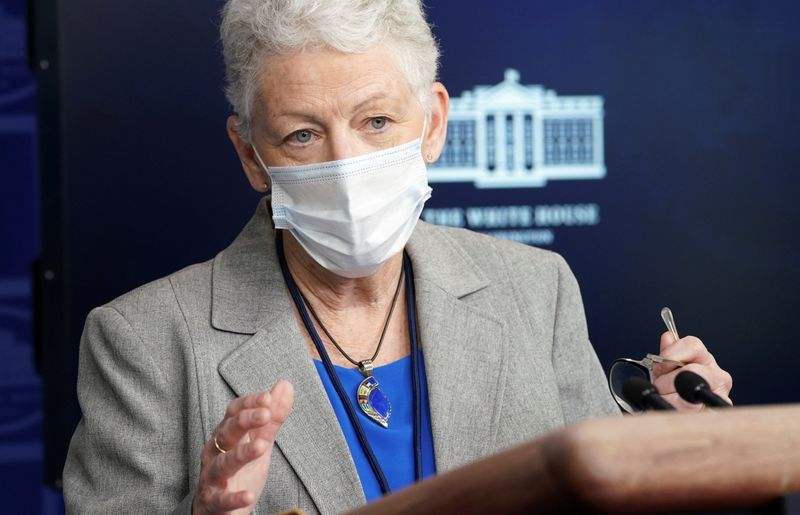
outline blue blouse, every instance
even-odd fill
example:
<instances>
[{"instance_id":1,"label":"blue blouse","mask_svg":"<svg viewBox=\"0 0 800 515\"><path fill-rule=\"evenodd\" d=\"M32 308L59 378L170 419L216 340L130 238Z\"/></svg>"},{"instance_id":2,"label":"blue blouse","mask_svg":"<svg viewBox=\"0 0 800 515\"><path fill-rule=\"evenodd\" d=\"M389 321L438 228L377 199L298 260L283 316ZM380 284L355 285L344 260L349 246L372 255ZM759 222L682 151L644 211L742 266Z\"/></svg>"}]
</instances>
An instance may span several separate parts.
<instances>
[{"instance_id":1,"label":"blue blouse","mask_svg":"<svg viewBox=\"0 0 800 515\"><path fill-rule=\"evenodd\" d=\"M356 389L364 377L358 369L334 366L337 375L355 408L367 438L393 492L414 483L413 408L411 357L407 356L395 362L375 368L372 373L379 383L379 388L390 401L392 409L387 430L368 418L356 403ZM360 444L342 403L321 361L313 360L343 432L358 473L367 502L380 498L382 494L379 484ZM421 424L422 462L423 478L436 474L430 420L427 383L423 360L420 354L420 391L422 403Z\"/></svg>"}]
</instances>

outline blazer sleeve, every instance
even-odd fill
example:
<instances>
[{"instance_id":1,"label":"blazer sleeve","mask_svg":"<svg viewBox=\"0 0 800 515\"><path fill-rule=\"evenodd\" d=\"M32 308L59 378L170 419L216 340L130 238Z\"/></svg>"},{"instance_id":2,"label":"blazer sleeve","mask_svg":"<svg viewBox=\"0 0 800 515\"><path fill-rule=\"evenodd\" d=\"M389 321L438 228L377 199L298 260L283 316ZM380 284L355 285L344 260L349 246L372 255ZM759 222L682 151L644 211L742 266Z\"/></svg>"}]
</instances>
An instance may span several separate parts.
<instances>
[{"instance_id":1,"label":"blazer sleeve","mask_svg":"<svg viewBox=\"0 0 800 515\"><path fill-rule=\"evenodd\" d=\"M180 405L182 396L172 369L177 356L163 356L170 351L165 342L158 342L158 335L150 335L150 341L140 336L120 312L111 307L101 307L92 311L88 317L81 340L79 363L78 396L83 416L72 438L64 471L64 496L67 513L83 514L174 513L190 514L192 494L188 480L185 406Z\"/></svg>"},{"instance_id":2,"label":"blazer sleeve","mask_svg":"<svg viewBox=\"0 0 800 515\"><path fill-rule=\"evenodd\" d=\"M564 419L567 424L590 417L621 414L610 393L605 374L594 349L590 343L583 305L578 284L572 272L564 259L557 254L558 266L558 284L553 336L552 361L557 380L559 393Z\"/></svg>"}]
</instances>

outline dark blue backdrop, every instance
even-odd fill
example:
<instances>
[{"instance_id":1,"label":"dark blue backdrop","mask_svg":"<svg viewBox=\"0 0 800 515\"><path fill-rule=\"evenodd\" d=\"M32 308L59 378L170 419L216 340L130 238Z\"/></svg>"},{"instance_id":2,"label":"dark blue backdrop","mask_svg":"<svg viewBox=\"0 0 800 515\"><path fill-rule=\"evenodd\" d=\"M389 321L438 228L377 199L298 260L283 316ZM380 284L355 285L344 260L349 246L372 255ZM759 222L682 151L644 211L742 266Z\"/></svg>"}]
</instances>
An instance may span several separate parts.
<instances>
[{"instance_id":1,"label":"dark blue backdrop","mask_svg":"<svg viewBox=\"0 0 800 515\"><path fill-rule=\"evenodd\" d=\"M790 364L800 357L794 343L794 314L800 305L800 209L795 201L800 190L796 93L800 87L800 41L795 26L800 10L797 2L643 2L631 1L597 2L568 0L560 2L478 2L454 16L452 6L436 5L430 11L444 50L442 79L454 94L478 84L498 83L504 66L519 69L524 83L541 83L561 94L599 94L605 98L605 159L608 177L599 181L552 182L542 189L491 191L438 185L431 206L519 204L599 203L602 223L594 227L558 228L553 248L566 256L582 284L591 335L604 363L620 355L636 357L657 349L657 335L664 329L657 313L664 304L673 308L680 331L701 336L723 366L734 373L733 399L741 403L800 401L800 380Z\"/></svg>"},{"instance_id":2,"label":"dark blue backdrop","mask_svg":"<svg viewBox=\"0 0 800 515\"><path fill-rule=\"evenodd\" d=\"M430 2L429 14L443 49L441 78L452 94L502 81L505 68L517 68L523 84L540 84L562 95L598 95L604 97L605 179L550 182L541 188L478 190L471 183L435 185L430 207L591 204L599 206L599 224L549 227L555 236L551 248L565 255L582 283L591 335L604 364L618 356L640 357L655 350L662 325L657 313L664 304L673 307L680 332L700 335L735 378L734 400L741 403L800 401L800 380L794 370L793 314L799 305L798 185L797 102L800 39L793 27L799 8L791 1L642 1ZM246 183L223 127L228 110L222 94L222 71L217 32L217 13L223 2L189 0L122 2L75 0L59 13L57 75L42 75L46 105L58 106L41 119L46 129L61 128L57 144L42 151L55 159L41 170L45 184L63 185L64 212L43 221L53 234L45 237L44 257L62 277L66 295L43 286L43 300L62 307L67 319L63 335L45 338L46 351L61 356L58 375L46 379L45 393L51 405L61 406L47 444L51 481L58 474L66 442L77 415L62 407L74 406L74 370L79 335L87 310L146 281L212 256L232 239L250 215L258 198Z\"/></svg>"}]
</instances>

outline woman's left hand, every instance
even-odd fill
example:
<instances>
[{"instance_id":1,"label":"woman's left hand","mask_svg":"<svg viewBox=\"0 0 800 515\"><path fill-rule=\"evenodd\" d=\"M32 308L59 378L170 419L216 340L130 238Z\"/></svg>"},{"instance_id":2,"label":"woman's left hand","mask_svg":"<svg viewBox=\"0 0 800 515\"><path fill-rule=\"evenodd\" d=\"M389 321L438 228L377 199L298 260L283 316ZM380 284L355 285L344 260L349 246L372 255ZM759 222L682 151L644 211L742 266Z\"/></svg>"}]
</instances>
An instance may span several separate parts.
<instances>
[{"instance_id":1,"label":"woman's left hand","mask_svg":"<svg viewBox=\"0 0 800 515\"><path fill-rule=\"evenodd\" d=\"M689 370L703 377L711 387L712 391L730 403L729 394L732 388L732 376L727 372L720 368L713 356L704 345L701 340L693 336L687 336L675 341L671 333L666 332L661 335L659 355L664 358L683 362L686 366L677 368L673 366L659 365L654 365L655 385L662 396L679 410L689 411L702 409L703 404L693 404L683 400L676 391L674 383L676 375L683 370Z\"/></svg>"}]
</instances>

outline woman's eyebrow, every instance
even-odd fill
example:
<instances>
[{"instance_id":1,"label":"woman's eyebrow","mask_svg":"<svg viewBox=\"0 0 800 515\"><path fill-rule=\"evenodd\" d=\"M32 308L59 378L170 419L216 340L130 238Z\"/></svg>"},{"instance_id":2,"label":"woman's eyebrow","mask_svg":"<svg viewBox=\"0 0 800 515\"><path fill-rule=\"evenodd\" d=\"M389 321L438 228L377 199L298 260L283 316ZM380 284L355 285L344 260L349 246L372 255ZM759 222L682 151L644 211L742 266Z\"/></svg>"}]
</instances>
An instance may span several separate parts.
<instances>
[{"instance_id":1,"label":"woman's eyebrow","mask_svg":"<svg viewBox=\"0 0 800 515\"><path fill-rule=\"evenodd\" d=\"M348 110L350 114L358 112L375 103L381 102L385 105L396 108L402 104L402 100L398 97L392 96L382 92L379 92L371 95L359 102Z\"/></svg>"},{"instance_id":2,"label":"woman's eyebrow","mask_svg":"<svg viewBox=\"0 0 800 515\"><path fill-rule=\"evenodd\" d=\"M373 104L380 102L381 107L386 107L405 112L403 106L408 107L402 98L390 95L384 92L376 92L359 101L358 103L351 107L346 107L344 111L349 115L359 112L369 107ZM273 122L283 119L299 119L304 121L308 121L322 125L325 122L319 113L296 106L292 106L285 110L280 110L269 116L269 120Z\"/></svg>"},{"instance_id":3,"label":"woman's eyebrow","mask_svg":"<svg viewBox=\"0 0 800 515\"><path fill-rule=\"evenodd\" d=\"M269 119L274 120L278 120L282 118L297 118L317 122L321 121L319 115L310 111L305 111L301 109L289 109L291 110L280 111L269 117Z\"/></svg>"}]
</instances>

